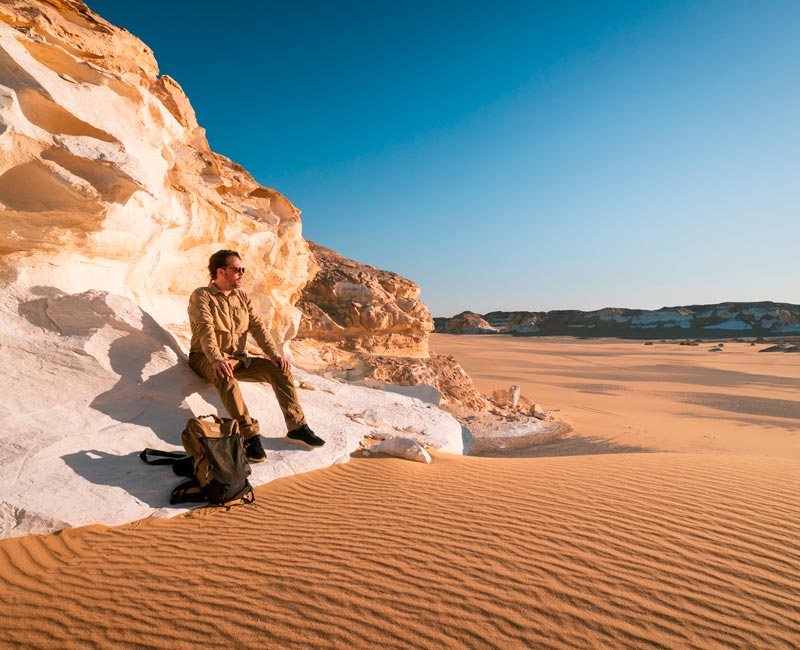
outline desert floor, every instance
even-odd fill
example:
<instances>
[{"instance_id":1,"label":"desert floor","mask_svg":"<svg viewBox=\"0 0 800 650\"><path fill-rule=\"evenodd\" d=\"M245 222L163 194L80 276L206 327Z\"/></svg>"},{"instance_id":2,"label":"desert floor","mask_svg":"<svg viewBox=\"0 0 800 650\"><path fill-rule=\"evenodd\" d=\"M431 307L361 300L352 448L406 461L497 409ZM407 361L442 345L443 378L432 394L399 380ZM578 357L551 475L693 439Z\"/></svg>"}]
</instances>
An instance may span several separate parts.
<instances>
[{"instance_id":1,"label":"desert floor","mask_svg":"<svg viewBox=\"0 0 800 650\"><path fill-rule=\"evenodd\" d=\"M773 344L723 342L721 352L708 352L719 345L709 342L694 346L681 346L678 341L645 345L643 341L608 339L534 338L499 336L464 336L433 334L431 346L434 351L455 356L484 394L518 384L524 397L543 405L553 416L572 425L575 434L562 441L531 452L536 455L643 452L727 453L800 458L800 353L759 353Z\"/></svg>"},{"instance_id":2,"label":"desert floor","mask_svg":"<svg viewBox=\"0 0 800 650\"><path fill-rule=\"evenodd\" d=\"M622 649L775 650L800 646L800 355L762 353L747 344L726 343L724 351L637 342L434 336L432 347L459 359L484 392L513 384L574 427L566 438L535 447L523 458L477 458L436 454L431 466L374 456L258 487L256 504L229 510L198 510L176 520L151 519L116 528L94 527L0 541L0 648L267 648L454 648L615 650Z\"/></svg>"}]
</instances>

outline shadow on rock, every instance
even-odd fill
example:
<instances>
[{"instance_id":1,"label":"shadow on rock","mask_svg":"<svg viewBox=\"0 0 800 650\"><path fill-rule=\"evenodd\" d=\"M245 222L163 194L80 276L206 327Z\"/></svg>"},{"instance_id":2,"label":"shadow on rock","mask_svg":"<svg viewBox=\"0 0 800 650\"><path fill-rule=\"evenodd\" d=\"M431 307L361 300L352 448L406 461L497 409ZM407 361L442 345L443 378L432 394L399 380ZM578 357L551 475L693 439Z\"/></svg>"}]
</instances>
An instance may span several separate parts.
<instances>
[{"instance_id":1,"label":"shadow on rock","mask_svg":"<svg viewBox=\"0 0 800 650\"><path fill-rule=\"evenodd\" d=\"M186 397L197 392L206 400L214 404L218 402L216 390L210 383L199 377L188 367L183 353L168 333L149 315L144 314L142 331L134 331L114 341L110 346L108 356L112 370L119 375L119 380L111 389L99 395L91 402L90 406L118 421L137 425L150 429L160 438L170 444L181 445L180 434L189 418L194 415L186 403ZM164 365L174 364L142 381L147 365L161 357ZM177 358L177 364L167 350L172 350Z\"/></svg>"},{"instance_id":2,"label":"shadow on rock","mask_svg":"<svg viewBox=\"0 0 800 650\"><path fill-rule=\"evenodd\" d=\"M62 457L64 461L75 473L96 485L118 487L148 506L154 508L170 506L169 499L173 488L186 479L175 475L170 466L148 466L139 459L137 451L124 455L116 455L97 450L88 450L68 454Z\"/></svg>"},{"instance_id":3,"label":"shadow on rock","mask_svg":"<svg viewBox=\"0 0 800 650\"><path fill-rule=\"evenodd\" d=\"M463 449L465 455L469 455L475 439L474 438L469 428L462 423L461 424L461 433Z\"/></svg>"},{"instance_id":4,"label":"shadow on rock","mask_svg":"<svg viewBox=\"0 0 800 650\"><path fill-rule=\"evenodd\" d=\"M264 437L262 430L261 440L262 445L266 451L296 451L303 448L299 446L289 443L286 437ZM309 451L313 453L312 449L307 451Z\"/></svg>"},{"instance_id":5,"label":"shadow on rock","mask_svg":"<svg viewBox=\"0 0 800 650\"><path fill-rule=\"evenodd\" d=\"M32 293L39 297L19 306L19 313L32 324L63 337L51 343L60 353L59 361L66 370L65 381L75 381L75 386L65 386L65 397L74 400L81 397L79 409L87 402L89 407L111 418L112 423L103 422L104 418L88 417L83 419L94 423L96 430L89 432L95 441L86 445L105 446L96 442L98 433L112 438L113 448L129 449L133 446L162 446L153 442L153 434L167 445L181 446L181 434L188 418L194 416L189 403L209 402L202 414L221 409L216 388L189 368L185 354L174 337L151 316L128 298L105 292L92 290L76 294L67 294L53 287L34 287ZM171 490L178 481L170 467L145 465L138 458L139 448L126 455L117 455L96 449L75 452L64 456L64 461L78 474L94 484L120 487L152 507L167 505ZM110 389L102 391L114 377L117 381ZM84 377L94 380L81 383Z\"/></svg>"}]
</instances>

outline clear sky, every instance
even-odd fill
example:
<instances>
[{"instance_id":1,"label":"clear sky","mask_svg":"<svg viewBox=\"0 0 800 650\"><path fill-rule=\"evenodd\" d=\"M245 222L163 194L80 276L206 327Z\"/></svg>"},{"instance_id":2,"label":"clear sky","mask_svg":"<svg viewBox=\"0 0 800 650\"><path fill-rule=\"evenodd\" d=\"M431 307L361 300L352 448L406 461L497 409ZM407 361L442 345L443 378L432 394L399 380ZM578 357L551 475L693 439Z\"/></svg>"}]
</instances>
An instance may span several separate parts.
<instances>
[{"instance_id":1,"label":"clear sky","mask_svg":"<svg viewBox=\"0 0 800 650\"><path fill-rule=\"evenodd\" d=\"M162 72L175 78L188 94L213 149L243 165L260 183L279 190L303 211L303 235L350 258L399 273L417 282L433 315L449 316L461 311L644 308L715 302L769 300L800 303L800 2L795 0L625 1L327 0L257 1L158 0L87 0L92 10L137 35L153 49Z\"/></svg>"}]
</instances>

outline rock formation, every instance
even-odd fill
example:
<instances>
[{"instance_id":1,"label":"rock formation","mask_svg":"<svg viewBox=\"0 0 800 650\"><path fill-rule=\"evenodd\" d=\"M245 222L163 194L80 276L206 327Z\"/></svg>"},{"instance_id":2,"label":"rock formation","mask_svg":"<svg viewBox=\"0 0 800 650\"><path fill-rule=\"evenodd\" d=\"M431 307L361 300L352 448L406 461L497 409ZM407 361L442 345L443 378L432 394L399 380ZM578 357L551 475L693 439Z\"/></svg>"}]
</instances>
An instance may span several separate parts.
<instances>
[{"instance_id":1,"label":"rock formation","mask_svg":"<svg viewBox=\"0 0 800 650\"><path fill-rule=\"evenodd\" d=\"M269 322L276 342L285 342L297 335L301 312L292 305L316 267L302 236L298 210L276 191L260 186L244 169L210 150L189 102L175 81L159 74L152 52L135 37L101 19L79 1L17 1L0 5L2 44L0 51L0 145L4 153L0 167L0 202L4 208L0 234L0 284L24 302L92 290L127 295L183 341L187 293L207 281L205 265L210 253L225 246L240 251L248 269L244 284ZM366 352L373 367L378 356L428 358L427 337L434 325L414 283L392 273L366 268L321 247L315 248L322 270L306 289L301 305L305 318L300 336L357 356ZM411 382L420 371L398 370L395 363L377 372L383 380ZM459 375L453 363L438 359L439 375ZM481 403L477 390L468 401Z\"/></svg>"},{"instance_id":2,"label":"rock formation","mask_svg":"<svg viewBox=\"0 0 800 650\"><path fill-rule=\"evenodd\" d=\"M240 251L249 269L245 284L270 322L275 340L283 343L295 334L300 317L291 300L307 280L314 264L301 234L299 212L282 194L258 184L242 167L211 151L188 100L175 80L159 75L151 50L127 31L110 24L76 0L14 0L0 4L0 229L0 281L10 293L23 296L40 286L71 293L100 289L130 296L162 322L178 326L185 321L185 294L208 280L205 268L210 253L225 246Z\"/></svg>"},{"instance_id":3,"label":"rock formation","mask_svg":"<svg viewBox=\"0 0 800 650\"><path fill-rule=\"evenodd\" d=\"M645 310L610 308L586 312L575 310L559 310L547 312L491 312L481 316L468 311L451 318L435 318L435 331L454 334L499 333L517 335L570 336L611 336L625 338L732 338L744 336L779 336L800 334L800 305L765 301L753 303L724 303L663 308L658 310Z\"/></svg>"},{"instance_id":4,"label":"rock formation","mask_svg":"<svg viewBox=\"0 0 800 650\"><path fill-rule=\"evenodd\" d=\"M443 320L436 328L436 332L449 333L472 334L480 334L497 333L498 329L487 322L483 317L476 313L468 311L465 311L451 318Z\"/></svg>"},{"instance_id":5,"label":"rock formation","mask_svg":"<svg viewBox=\"0 0 800 650\"><path fill-rule=\"evenodd\" d=\"M427 308L419 299L420 289L415 283L396 274L350 260L333 251L312 242L308 242L319 267L318 271L304 288L297 306L304 314L296 338L335 343L342 350L411 357L428 357L428 333L433 330L433 321Z\"/></svg>"},{"instance_id":6,"label":"rock formation","mask_svg":"<svg viewBox=\"0 0 800 650\"><path fill-rule=\"evenodd\" d=\"M180 432L189 416L221 410L214 387L191 372L185 363L188 294L209 280L206 267L209 254L223 247L239 250L248 269L244 284L281 347L296 334L302 313L292 304L317 267L302 234L298 210L276 191L259 185L242 167L211 151L190 104L175 80L161 76L150 49L129 33L106 22L77 0L3 0L0 4L0 332L0 422L0 537L93 523L116 524L151 515L181 512L166 507L175 476L141 464L136 453L145 447L180 448ZM259 416L264 436L274 438L268 448L269 461L253 469L253 484L347 460L366 435L388 439L399 435L455 454L464 452L462 426L446 413L414 397L343 384L297 370L306 417L328 439L325 448L312 455L281 444L285 426L270 389L253 383L241 386L251 411ZM404 352L423 355L431 319L422 305L409 310L423 315L417 333L403 339ZM386 354L399 339L385 328L373 339ZM362 326L382 323L362 313ZM405 281L395 279L399 296Z\"/></svg>"},{"instance_id":7,"label":"rock formation","mask_svg":"<svg viewBox=\"0 0 800 650\"><path fill-rule=\"evenodd\" d=\"M309 243L320 269L305 287L297 304L303 315L296 340L292 344L295 361L307 369L348 380L374 380L402 386L431 385L442 394L442 407L460 406L479 410L486 407L486 402L469 377L451 356L428 353L428 334L433 328L433 321L426 306L419 299L419 286L396 274L350 260L317 244Z\"/></svg>"}]
</instances>

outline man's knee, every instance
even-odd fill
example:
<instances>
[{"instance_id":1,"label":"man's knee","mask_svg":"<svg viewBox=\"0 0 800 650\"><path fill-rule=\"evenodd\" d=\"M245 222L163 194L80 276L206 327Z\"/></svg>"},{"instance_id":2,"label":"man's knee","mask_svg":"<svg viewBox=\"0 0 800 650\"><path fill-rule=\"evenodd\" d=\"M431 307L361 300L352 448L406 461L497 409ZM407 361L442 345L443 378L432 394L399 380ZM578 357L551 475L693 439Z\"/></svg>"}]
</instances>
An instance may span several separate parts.
<instances>
[{"instance_id":1,"label":"man's knee","mask_svg":"<svg viewBox=\"0 0 800 650\"><path fill-rule=\"evenodd\" d=\"M282 370L270 360L261 358L253 359L249 369L242 378L248 380L252 381L272 383L284 381L293 381L291 370L285 372Z\"/></svg>"},{"instance_id":2,"label":"man's knee","mask_svg":"<svg viewBox=\"0 0 800 650\"><path fill-rule=\"evenodd\" d=\"M294 387L294 379L291 370L285 371L278 369L277 368L277 372L273 375L273 385L277 386L286 387Z\"/></svg>"},{"instance_id":3,"label":"man's knee","mask_svg":"<svg viewBox=\"0 0 800 650\"><path fill-rule=\"evenodd\" d=\"M222 393L229 392L235 390L238 386L238 382L235 378L231 377L224 376L222 377L216 377L213 382L216 388Z\"/></svg>"}]
</instances>

